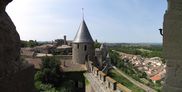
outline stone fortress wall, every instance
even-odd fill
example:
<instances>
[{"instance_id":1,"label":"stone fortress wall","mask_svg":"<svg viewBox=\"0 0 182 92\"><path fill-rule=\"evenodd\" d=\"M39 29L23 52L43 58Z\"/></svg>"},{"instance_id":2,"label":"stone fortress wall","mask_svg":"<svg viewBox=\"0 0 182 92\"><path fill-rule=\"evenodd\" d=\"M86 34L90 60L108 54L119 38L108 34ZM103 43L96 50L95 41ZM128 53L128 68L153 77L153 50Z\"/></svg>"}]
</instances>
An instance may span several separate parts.
<instances>
[{"instance_id":1,"label":"stone fortress wall","mask_svg":"<svg viewBox=\"0 0 182 92\"><path fill-rule=\"evenodd\" d=\"M91 71L91 72L94 76L95 78L96 76L97 80L98 78L101 83L101 85L102 83L105 88L110 90L110 92L133 92L131 90L119 83L110 77L108 76L104 73L94 66L92 64Z\"/></svg>"},{"instance_id":2,"label":"stone fortress wall","mask_svg":"<svg viewBox=\"0 0 182 92\"><path fill-rule=\"evenodd\" d=\"M26 63L23 63L20 59L20 48L21 44L20 37L17 31L16 32L16 27L11 19L5 11L6 7L12 0L0 0L0 44L1 42L0 47L0 92L35 92L34 83L34 72L35 74L34 66Z\"/></svg>"},{"instance_id":3,"label":"stone fortress wall","mask_svg":"<svg viewBox=\"0 0 182 92\"><path fill-rule=\"evenodd\" d=\"M35 88L34 87L34 76L35 70L33 66L31 65L27 65L29 64L25 65L24 66L22 70L17 72L14 74L13 74L10 76L4 78L0 78L0 92L36 92Z\"/></svg>"},{"instance_id":4,"label":"stone fortress wall","mask_svg":"<svg viewBox=\"0 0 182 92\"><path fill-rule=\"evenodd\" d=\"M182 0L167 0L168 2L168 8L165 13L164 17L163 30L163 55L167 62L166 72L165 82L163 86L163 92L182 92L182 39L181 41L182 37Z\"/></svg>"}]
</instances>

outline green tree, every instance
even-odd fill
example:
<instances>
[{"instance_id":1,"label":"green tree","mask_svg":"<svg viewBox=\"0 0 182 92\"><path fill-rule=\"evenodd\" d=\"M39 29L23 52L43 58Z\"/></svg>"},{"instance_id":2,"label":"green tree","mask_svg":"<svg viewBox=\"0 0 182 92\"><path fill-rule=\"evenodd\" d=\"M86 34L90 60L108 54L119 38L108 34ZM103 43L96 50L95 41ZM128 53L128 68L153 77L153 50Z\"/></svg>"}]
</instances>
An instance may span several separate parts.
<instances>
[{"instance_id":1,"label":"green tree","mask_svg":"<svg viewBox=\"0 0 182 92\"><path fill-rule=\"evenodd\" d=\"M94 44L94 48L100 48L101 44L99 42L95 41Z\"/></svg>"},{"instance_id":2,"label":"green tree","mask_svg":"<svg viewBox=\"0 0 182 92\"><path fill-rule=\"evenodd\" d=\"M21 47L28 47L28 41L23 41L22 39L21 43Z\"/></svg>"},{"instance_id":3,"label":"green tree","mask_svg":"<svg viewBox=\"0 0 182 92\"><path fill-rule=\"evenodd\" d=\"M46 57L42 59L43 63L42 61L42 67L41 71L42 73L42 77L43 79L42 78L43 83L49 83L55 85L56 85L60 82L61 76L60 67L60 63L58 61L55 57Z\"/></svg>"},{"instance_id":4,"label":"green tree","mask_svg":"<svg viewBox=\"0 0 182 92\"><path fill-rule=\"evenodd\" d=\"M35 40L36 41L32 40L29 40L28 43L28 47L33 47L38 46L38 42Z\"/></svg>"},{"instance_id":5,"label":"green tree","mask_svg":"<svg viewBox=\"0 0 182 92\"><path fill-rule=\"evenodd\" d=\"M37 81L41 81L43 83L47 84L51 84L55 86L59 85L61 80L62 75L61 77L60 66L59 68L60 64L56 58L54 57L46 57L42 59L42 63L41 70L36 73L35 76L35 80Z\"/></svg>"}]
</instances>

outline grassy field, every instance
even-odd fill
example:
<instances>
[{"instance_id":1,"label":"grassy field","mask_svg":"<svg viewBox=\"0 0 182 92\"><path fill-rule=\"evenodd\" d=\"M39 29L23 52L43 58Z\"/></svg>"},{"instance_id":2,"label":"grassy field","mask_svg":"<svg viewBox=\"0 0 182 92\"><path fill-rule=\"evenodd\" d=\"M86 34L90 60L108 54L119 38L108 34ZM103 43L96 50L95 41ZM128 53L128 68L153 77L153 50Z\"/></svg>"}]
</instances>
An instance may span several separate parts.
<instances>
[{"instance_id":1,"label":"grassy field","mask_svg":"<svg viewBox=\"0 0 182 92\"><path fill-rule=\"evenodd\" d=\"M114 79L118 82L122 84L131 90L133 91L131 92L146 92L144 90L138 87L125 78L121 75L117 74L119 73L113 69L108 72L108 76L112 77Z\"/></svg>"},{"instance_id":2,"label":"grassy field","mask_svg":"<svg viewBox=\"0 0 182 92\"><path fill-rule=\"evenodd\" d=\"M125 46L121 45L120 45L118 46L114 46L108 47L112 50L114 50L130 54L138 55L142 55L140 56L149 58L154 57L162 57L160 58L164 57L162 55L162 46L161 45L157 45L153 46L154 45L148 46L134 46L130 45L126 46L124 45Z\"/></svg>"}]
</instances>

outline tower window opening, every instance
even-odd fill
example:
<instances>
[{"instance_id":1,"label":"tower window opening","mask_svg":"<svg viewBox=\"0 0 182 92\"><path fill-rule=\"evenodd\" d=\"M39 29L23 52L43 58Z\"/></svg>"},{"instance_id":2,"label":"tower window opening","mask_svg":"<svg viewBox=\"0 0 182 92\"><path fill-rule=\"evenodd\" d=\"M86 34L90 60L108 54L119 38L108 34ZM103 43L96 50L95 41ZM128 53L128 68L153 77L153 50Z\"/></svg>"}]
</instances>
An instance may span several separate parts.
<instances>
[{"instance_id":1,"label":"tower window opening","mask_svg":"<svg viewBox=\"0 0 182 92\"><path fill-rule=\"evenodd\" d=\"M87 45L85 45L84 48L85 52L87 49Z\"/></svg>"},{"instance_id":2,"label":"tower window opening","mask_svg":"<svg viewBox=\"0 0 182 92\"><path fill-rule=\"evenodd\" d=\"M77 44L77 49L79 49L79 44Z\"/></svg>"},{"instance_id":3,"label":"tower window opening","mask_svg":"<svg viewBox=\"0 0 182 92\"><path fill-rule=\"evenodd\" d=\"M88 55L86 55L85 58L86 61L88 61Z\"/></svg>"}]
</instances>

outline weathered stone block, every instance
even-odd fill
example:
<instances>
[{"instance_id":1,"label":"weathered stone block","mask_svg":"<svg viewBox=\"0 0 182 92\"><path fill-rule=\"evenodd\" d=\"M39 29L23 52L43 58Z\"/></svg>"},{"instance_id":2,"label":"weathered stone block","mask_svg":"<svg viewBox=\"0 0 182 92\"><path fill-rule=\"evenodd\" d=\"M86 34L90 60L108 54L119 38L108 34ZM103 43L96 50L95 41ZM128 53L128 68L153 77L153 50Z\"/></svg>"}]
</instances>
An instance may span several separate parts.
<instances>
[{"instance_id":1,"label":"weathered stone block","mask_svg":"<svg viewBox=\"0 0 182 92\"><path fill-rule=\"evenodd\" d=\"M168 73L166 76L165 84L166 82L167 84L175 87L182 88L181 82L182 84L182 80L181 76L178 75L181 75L182 71L181 73L181 68L177 69L176 67L167 67L166 69Z\"/></svg>"},{"instance_id":2,"label":"weathered stone block","mask_svg":"<svg viewBox=\"0 0 182 92\"><path fill-rule=\"evenodd\" d=\"M35 74L34 66L32 65L25 64L24 66L23 64L22 70L19 71L15 73L10 76L4 77L0 79L0 92L35 92L34 85L34 72Z\"/></svg>"},{"instance_id":3,"label":"weathered stone block","mask_svg":"<svg viewBox=\"0 0 182 92\"><path fill-rule=\"evenodd\" d=\"M107 76L106 79L106 83L108 87L109 88L113 90L113 91L116 90L116 86L117 82L113 79Z\"/></svg>"},{"instance_id":4,"label":"weathered stone block","mask_svg":"<svg viewBox=\"0 0 182 92\"><path fill-rule=\"evenodd\" d=\"M167 70L166 76L165 83L163 87L163 92L182 92L182 56L182 20L182 0L168 0L168 9L164 17L164 28L163 26L164 33L163 38L164 56L165 60L166 58L167 63L166 72Z\"/></svg>"},{"instance_id":5,"label":"weathered stone block","mask_svg":"<svg viewBox=\"0 0 182 92\"><path fill-rule=\"evenodd\" d=\"M0 0L0 92L33 92L35 91L34 86L34 67L31 65L25 64L20 61L20 48L21 44L20 37L17 31L16 32L16 28L12 21L8 15L5 10L8 3L9 3L13 0Z\"/></svg>"},{"instance_id":6,"label":"weathered stone block","mask_svg":"<svg viewBox=\"0 0 182 92\"><path fill-rule=\"evenodd\" d=\"M170 85L165 84L164 83L162 92L182 92L182 89L180 88L174 87Z\"/></svg>"}]
</instances>

